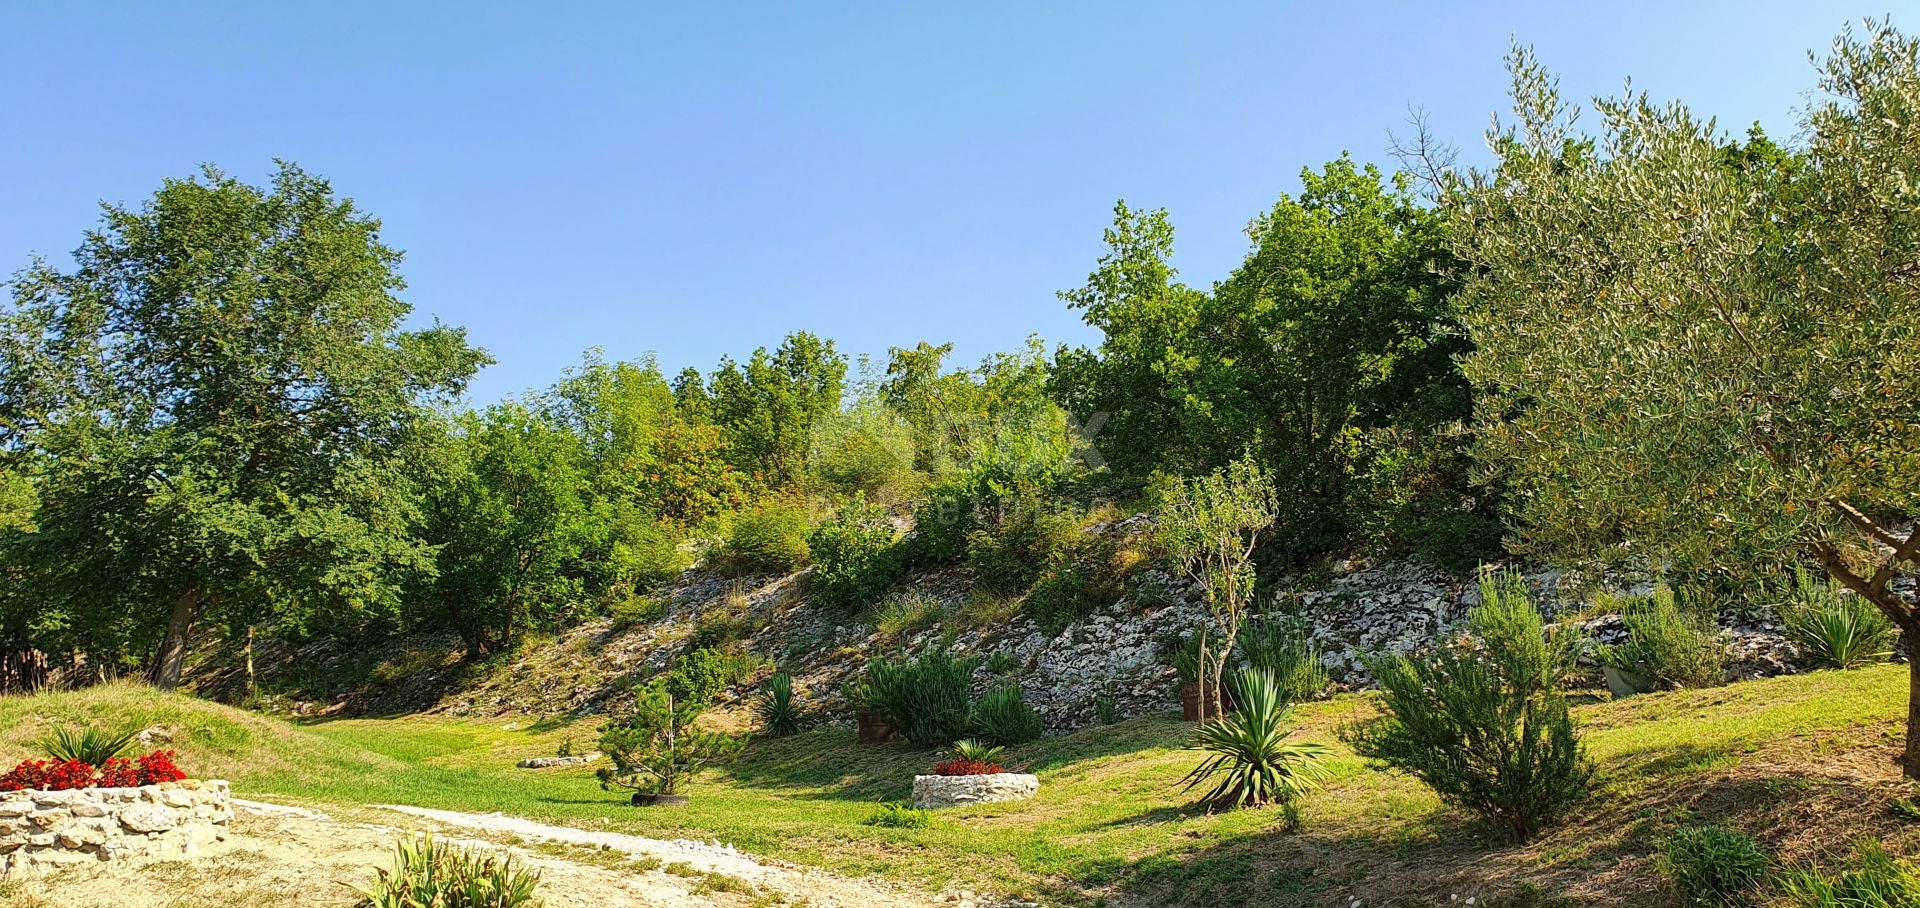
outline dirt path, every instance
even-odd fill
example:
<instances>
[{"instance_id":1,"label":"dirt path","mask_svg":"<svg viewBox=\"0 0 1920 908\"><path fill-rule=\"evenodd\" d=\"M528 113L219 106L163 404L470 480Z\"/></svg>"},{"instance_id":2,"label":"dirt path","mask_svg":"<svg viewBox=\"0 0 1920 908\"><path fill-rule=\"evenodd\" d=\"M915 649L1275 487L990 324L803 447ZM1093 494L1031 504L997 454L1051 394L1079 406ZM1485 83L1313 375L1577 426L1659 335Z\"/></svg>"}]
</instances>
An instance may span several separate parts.
<instances>
[{"instance_id":1,"label":"dirt path","mask_svg":"<svg viewBox=\"0 0 1920 908\"><path fill-rule=\"evenodd\" d=\"M468 846L505 850L520 864L540 871L546 908L726 908L787 905L820 908L914 908L953 903L905 892L890 885L762 861L724 846L587 831L498 815L479 815L396 806L346 811L339 817L262 804L239 812L228 842L190 860L105 863L73 867L40 877L0 881L0 905L9 908L183 908L284 905L352 907L360 898L348 884L365 885L389 860L395 840L422 831Z\"/></svg>"}]
</instances>

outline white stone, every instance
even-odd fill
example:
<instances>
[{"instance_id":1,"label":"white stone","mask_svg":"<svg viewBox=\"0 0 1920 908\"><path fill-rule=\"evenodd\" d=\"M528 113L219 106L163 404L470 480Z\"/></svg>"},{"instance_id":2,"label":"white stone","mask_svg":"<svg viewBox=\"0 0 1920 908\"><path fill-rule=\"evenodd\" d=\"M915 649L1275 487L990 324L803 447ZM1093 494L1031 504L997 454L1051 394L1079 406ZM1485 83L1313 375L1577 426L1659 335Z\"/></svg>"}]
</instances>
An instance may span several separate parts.
<instances>
[{"instance_id":1,"label":"white stone","mask_svg":"<svg viewBox=\"0 0 1920 908\"><path fill-rule=\"evenodd\" d=\"M957 776L921 775L915 776L912 792L913 806L918 809L937 809L965 805L1023 800L1036 796L1039 785L1037 777L1031 774L1009 773Z\"/></svg>"},{"instance_id":2,"label":"white stone","mask_svg":"<svg viewBox=\"0 0 1920 908\"><path fill-rule=\"evenodd\" d=\"M154 804L137 804L129 807L120 813L119 820L128 830L138 833L156 833L171 829L178 825L178 819L173 811L165 806Z\"/></svg>"}]
</instances>

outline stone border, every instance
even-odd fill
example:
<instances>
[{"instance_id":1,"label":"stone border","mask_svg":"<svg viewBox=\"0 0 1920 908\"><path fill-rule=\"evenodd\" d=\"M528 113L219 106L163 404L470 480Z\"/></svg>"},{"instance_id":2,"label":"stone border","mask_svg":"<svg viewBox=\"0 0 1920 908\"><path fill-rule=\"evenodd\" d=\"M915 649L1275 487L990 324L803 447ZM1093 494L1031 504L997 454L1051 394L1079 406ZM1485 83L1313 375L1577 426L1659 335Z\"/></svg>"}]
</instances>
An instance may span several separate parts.
<instances>
[{"instance_id":1,"label":"stone border","mask_svg":"<svg viewBox=\"0 0 1920 908\"><path fill-rule=\"evenodd\" d=\"M188 780L133 788L94 788L52 791L28 790L0 793L0 874L27 872L63 865L140 857L191 857L206 846L226 839L233 814L229 782Z\"/></svg>"},{"instance_id":2,"label":"stone border","mask_svg":"<svg viewBox=\"0 0 1920 908\"><path fill-rule=\"evenodd\" d=\"M923 810L1030 799L1038 793L1039 781L1034 774L1000 773L958 776L915 775L912 791L912 803L914 808Z\"/></svg>"}]
</instances>

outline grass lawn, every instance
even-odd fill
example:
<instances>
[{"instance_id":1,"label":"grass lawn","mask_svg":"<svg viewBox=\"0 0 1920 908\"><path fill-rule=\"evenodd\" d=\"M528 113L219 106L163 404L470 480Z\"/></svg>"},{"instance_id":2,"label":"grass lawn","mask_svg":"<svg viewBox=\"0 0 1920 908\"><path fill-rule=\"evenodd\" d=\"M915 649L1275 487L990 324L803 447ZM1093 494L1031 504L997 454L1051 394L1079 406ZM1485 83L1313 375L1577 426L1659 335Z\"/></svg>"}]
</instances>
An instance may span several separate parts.
<instances>
[{"instance_id":1,"label":"grass lawn","mask_svg":"<svg viewBox=\"0 0 1920 908\"><path fill-rule=\"evenodd\" d=\"M1755 833L1791 861L1842 851L1855 836L1882 836L1899 852L1920 848L1920 827L1901 826L1886 802L1911 793L1891 764L1904 714L1906 669L1886 666L1855 672L1814 674L1579 706L1589 745L1603 769L1602 791L1566 826L1524 847L1503 846L1409 779L1372 770L1336 740L1337 728L1368 714L1367 697L1345 697L1299 709L1299 736L1333 745L1336 778L1303 805L1303 832L1283 833L1276 810L1205 815L1177 785L1197 759L1180 748L1192 727L1170 717L1149 717L1027 745L1007 762L1039 773L1043 786L1036 801L945 811L929 830L864 826L878 803L907 798L911 776L933 762L929 753L902 745L858 747L849 728L821 728L791 739L756 742L736 765L707 773L692 786L689 809L634 809L598 787L589 769L529 771L512 768L521 757L551 754L563 737L590 744L594 723L452 720L434 717L338 721L298 725L129 686L0 700L0 760L25 756L38 729L57 719L169 726L190 772L233 779L237 795L341 805L387 803L506 814L653 836L722 839L756 854L933 888L950 885L1071 902L1180 905L1331 904L1356 893L1373 905L1425 905L1476 895L1481 904L1658 904L1657 880L1646 860L1661 833L1679 822L1717 821Z\"/></svg>"}]
</instances>

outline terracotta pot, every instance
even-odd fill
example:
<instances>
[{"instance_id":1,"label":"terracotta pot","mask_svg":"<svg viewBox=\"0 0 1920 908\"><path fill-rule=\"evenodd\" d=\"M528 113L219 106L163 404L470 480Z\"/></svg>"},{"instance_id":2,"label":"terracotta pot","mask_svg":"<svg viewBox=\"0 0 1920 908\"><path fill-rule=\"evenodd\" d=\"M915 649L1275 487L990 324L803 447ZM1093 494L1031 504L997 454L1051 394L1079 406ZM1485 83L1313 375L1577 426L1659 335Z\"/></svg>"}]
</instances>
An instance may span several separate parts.
<instances>
[{"instance_id":1,"label":"terracotta pot","mask_svg":"<svg viewBox=\"0 0 1920 908\"><path fill-rule=\"evenodd\" d=\"M891 717L863 711L855 714L858 731L858 741L862 744L876 744L896 740L899 733L894 726Z\"/></svg>"},{"instance_id":2,"label":"terracotta pot","mask_svg":"<svg viewBox=\"0 0 1920 908\"><path fill-rule=\"evenodd\" d=\"M1182 683L1180 687L1183 718L1187 721L1199 721L1201 698L1198 681ZM1236 707L1230 691L1222 690L1223 709L1231 710ZM1217 717L1210 710L1209 719Z\"/></svg>"},{"instance_id":3,"label":"terracotta pot","mask_svg":"<svg viewBox=\"0 0 1920 908\"><path fill-rule=\"evenodd\" d=\"M690 802L689 796L673 795L651 794L636 792L632 797L632 805L638 807L656 806L661 807L680 807L687 806Z\"/></svg>"}]
</instances>

